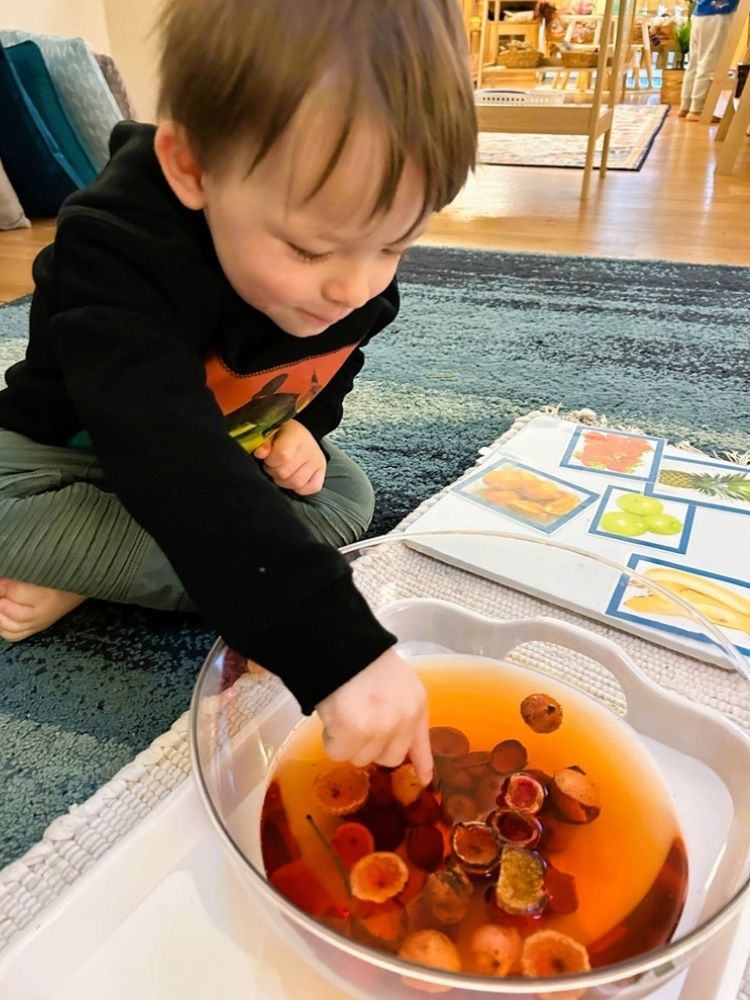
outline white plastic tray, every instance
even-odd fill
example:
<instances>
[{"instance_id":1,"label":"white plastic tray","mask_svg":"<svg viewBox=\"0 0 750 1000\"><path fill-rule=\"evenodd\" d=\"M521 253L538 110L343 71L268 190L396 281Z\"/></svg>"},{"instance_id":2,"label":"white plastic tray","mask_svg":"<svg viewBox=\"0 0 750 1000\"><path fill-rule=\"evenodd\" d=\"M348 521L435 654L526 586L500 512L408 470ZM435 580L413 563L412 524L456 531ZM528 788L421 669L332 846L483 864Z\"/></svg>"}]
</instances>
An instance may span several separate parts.
<instances>
[{"instance_id":1,"label":"white plastic tray","mask_svg":"<svg viewBox=\"0 0 750 1000\"><path fill-rule=\"evenodd\" d=\"M349 1000L344 993L325 982L318 972L294 955L265 920L259 904L242 891L203 810L191 780L186 780L161 804L0 956L0 995L6 1000L200 1000L213 995L225 1000L300 1000L303 996L323 1000ZM730 1000L737 996L750 945L750 908L746 908L716 939L684 975L651 994L651 1000Z\"/></svg>"}]
</instances>

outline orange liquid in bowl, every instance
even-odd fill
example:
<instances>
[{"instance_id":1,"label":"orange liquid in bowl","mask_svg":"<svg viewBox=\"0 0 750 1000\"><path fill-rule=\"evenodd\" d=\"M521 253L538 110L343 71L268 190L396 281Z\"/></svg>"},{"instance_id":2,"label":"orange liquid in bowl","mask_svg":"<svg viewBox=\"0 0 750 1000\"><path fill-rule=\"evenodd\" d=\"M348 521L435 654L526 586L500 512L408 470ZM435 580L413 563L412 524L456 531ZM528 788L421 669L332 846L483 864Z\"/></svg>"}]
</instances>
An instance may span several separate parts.
<instances>
[{"instance_id":1,"label":"orange liquid in bowl","mask_svg":"<svg viewBox=\"0 0 750 1000\"><path fill-rule=\"evenodd\" d=\"M562 822L548 799L538 817L546 833L534 851L553 867L574 877L577 905L574 912L553 912L550 906L534 917L507 915L490 902L497 876L474 880L474 893L465 918L457 925L445 926L432 915L420 890L428 874L409 859L404 838L393 850L405 860L410 870L409 882L397 900L403 900L409 931L435 927L456 943L464 971L472 972L469 939L478 926L495 922L518 928L522 938L542 929L557 930L587 947L592 967L609 965L665 944L674 932L687 894L687 857L668 788L642 743L622 720L576 690L535 673L474 658L456 657L417 665L428 691L431 726L450 726L464 731L472 751L490 750L503 740L517 740L527 749L527 767L549 774L573 766L583 770L598 789L601 811L594 821L580 826ZM307 910L344 935L350 933L349 915L359 905L350 896L330 845L339 824L366 819L366 811L337 817L322 809L313 795L314 777L336 767L323 752L320 725L316 718L302 722L282 748L272 771L261 820L261 845L268 875L293 859L301 859L324 893ZM563 722L555 732L535 733L521 718L520 704L528 695L542 691L562 704ZM450 856L451 819L445 816L435 824L443 833L446 859ZM435 797L443 803L450 791L440 782L441 760L436 759ZM484 770L475 774L473 787L465 793L474 797ZM314 899L304 891L289 898ZM486 798L479 819L487 811ZM403 811L397 802L391 808Z\"/></svg>"}]
</instances>

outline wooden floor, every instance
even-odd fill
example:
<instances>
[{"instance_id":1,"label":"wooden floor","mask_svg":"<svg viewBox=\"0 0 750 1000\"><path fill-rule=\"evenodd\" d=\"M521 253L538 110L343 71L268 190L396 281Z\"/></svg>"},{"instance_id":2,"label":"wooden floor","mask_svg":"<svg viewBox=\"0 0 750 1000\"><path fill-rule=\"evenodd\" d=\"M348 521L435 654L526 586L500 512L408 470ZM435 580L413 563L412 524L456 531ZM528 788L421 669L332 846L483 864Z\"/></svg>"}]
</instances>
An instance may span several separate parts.
<instances>
[{"instance_id":1,"label":"wooden floor","mask_svg":"<svg viewBox=\"0 0 750 1000\"><path fill-rule=\"evenodd\" d=\"M581 171L564 169L481 166L457 199L433 221L422 243L506 250L750 265L750 140L730 178L714 175L717 143L712 140L714 130L680 120L671 113L640 172L610 172L602 182L596 175L588 202L579 202ZM31 291L31 263L38 250L53 238L54 226L52 222L36 222L31 229L0 233L0 303Z\"/></svg>"}]
</instances>

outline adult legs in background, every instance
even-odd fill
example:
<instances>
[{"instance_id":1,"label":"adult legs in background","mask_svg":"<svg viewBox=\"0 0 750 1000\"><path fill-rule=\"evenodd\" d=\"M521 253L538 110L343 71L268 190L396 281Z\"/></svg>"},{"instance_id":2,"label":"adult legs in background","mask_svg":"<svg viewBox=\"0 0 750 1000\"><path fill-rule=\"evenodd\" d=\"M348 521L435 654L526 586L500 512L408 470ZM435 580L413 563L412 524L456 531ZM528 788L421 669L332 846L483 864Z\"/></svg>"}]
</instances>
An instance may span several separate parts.
<instances>
[{"instance_id":1,"label":"adult legs in background","mask_svg":"<svg viewBox=\"0 0 750 1000\"><path fill-rule=\"evenodd\" d=\"M731 26L732 15L715 14L693 18L690 46L690 59L683 83L681 102L682 112L687 112L687 120L692 121L698 120L705 104L706 98Z\"/></svg>"}]
</instances>

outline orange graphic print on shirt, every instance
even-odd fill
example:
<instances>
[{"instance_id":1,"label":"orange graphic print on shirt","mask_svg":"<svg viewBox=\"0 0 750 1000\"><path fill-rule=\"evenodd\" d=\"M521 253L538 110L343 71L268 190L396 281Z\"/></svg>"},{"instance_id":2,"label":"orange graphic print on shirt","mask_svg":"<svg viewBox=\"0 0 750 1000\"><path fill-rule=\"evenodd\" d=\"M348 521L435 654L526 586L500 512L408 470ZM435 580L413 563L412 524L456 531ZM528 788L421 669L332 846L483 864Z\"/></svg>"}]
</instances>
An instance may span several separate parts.
<instances>
[{"instance_id":1,"label":"orange graphic print on shirt","mask_svg":"<svg viewBox=\"0 0 750 1000\"><path fill-rule=\"evenodd\" d=\"M246 375L235 374L213 351L206 359L207 384L227 419L227 429L246 451L252 452L266 440L274 435L281 425L303 410L329 382L358 345L355 343L323 355L305 358L301 361Z\"/></svg>"}]
</instances>

